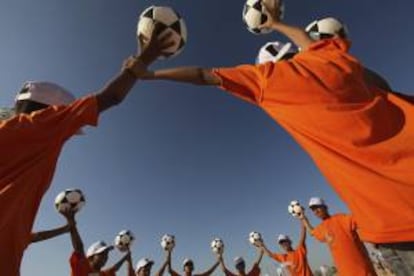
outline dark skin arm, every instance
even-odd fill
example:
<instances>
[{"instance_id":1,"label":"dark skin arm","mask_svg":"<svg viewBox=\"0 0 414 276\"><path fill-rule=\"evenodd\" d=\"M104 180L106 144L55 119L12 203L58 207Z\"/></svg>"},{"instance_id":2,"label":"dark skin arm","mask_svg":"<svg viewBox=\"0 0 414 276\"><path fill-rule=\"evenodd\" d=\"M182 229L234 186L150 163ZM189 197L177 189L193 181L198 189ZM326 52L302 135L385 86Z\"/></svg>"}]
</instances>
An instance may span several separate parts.
<instances>
[{"instance_id":1,"label":"dark skin arm","mask_svg":"<svg viewBox=\"0 0 414 276\"><path fill-rule=\"evenodd\" d=\"M121 259L110 268L111 271L118 271L120 269L124 262L128 261L129 258L131 258L131 254L129 250Z\"/></svg>"},{"instance_id":2,"label":"dark skin arm","mask_svg":"<svg viewBox=\"0 0 414 276\"><path fill-rule=\"evenodd\" d=\"M129 93L132 88L135 84L138 78L146 72L148 66L156 60L162 53L165 49L173 45L171 38L171 33L167 33L162 37L158 37L154 35L150 38L148 44L140 48L142 49L138 56L129 58L124 64L122 71L100 91L96 95L98 103L98 109L100 113L112 107L121 103ZM157 34L160 26L156 26L153 34Z\"/></svg>"},{"instance_id":3,"label":"dark skin arm","mask_svg":"<svg viewBox=\"0 0 414 276\"><path fill-rule=\"evenodd\" d=\"M70 227L67 223L67 225L57 228L50 230L33 233L32 234L31 239L31 243L34 243L50 239L61 235L69 232L70 231Z\"/></svg>"},{"instance_id":4,"label":"dark skin arm","mask_svg":"<svg viewBox=\"0 0 414 276\"><path fill-rule=\"evenodd\" d=\"M254 265L258 265L256 266L260 265L261 262L264 254L264 249L262 248L258 248L259 253L257 259L254 264Z\"/></svg>"},{"instance_id":5,"label":"dark skin arm","mask_svg":"<svg viewBox=\"0 0 414 276\"><path fill-rule=\"evenodd\" d=\"M298 217L301 221L301 222L304 226L309 232L310 233L312 232L314 228L309 221L307 217L304 213L305 212L301 212Z\"/></svg>"},{"instance_id":6,"label":"dark skin arm","mask_svg":"<svg viewBox=\"0 0 414 276\"><path fill-rule=\"evenodd\" d=\"M77 226L76 228L75 214L74 212L70 212L64 215L66 218L70 227L70 233L72 244L74 251L82 256L85 256L84 247L83 242L78 231Z\"/></svg>"},{"instance_id":7,"label":"dark skin arm","mask_svg":"<svg viewBox=\"0 0 414 276\"><path fill-rule=\"evenodd\" d=\"M171 252L169 251L167 251L167 254L166 259L160 268L159 271L156 272L155 276L162 276L164 273L171 260L170 257Z\"/></svg>"},{"instance_id":8,"label":"dark skin arm","mask_svg":"<svg viewBox=\"0 0 414 276\"><path fill-rule=\"evenodd\" d=\"M306 228L304 224L302 222L301 225L301 230L299 242L299 245L305 245L306 237Z\"/></svg>"},{"instance_id":9,"label":"dark skin arm","mask_svg":"<svg viewBox=\"0 0 414 276\"><path fill-rule=\"evenodd\" d=\"M218 262L220 265L222 272L226 275L233 274L226 268L223 257L220 253L220 255L218 255Z\"/></svg>"},{"instance_id":10,"label":"dark skin arm","mask_svg":"<svg viewBox=\"0 0 414 276\"><path fill-rule=\"evenodd\" d=\"M177 67L179 68L166 69L162 70L158 70L154 72L147 72L147 74L143 75L142 79L151 80L167 80L187 83L197 85L206 85L215 86L220 85L221 81L218 77L213 74L211 69L205 69L197 67Z\"/></svg>"},{"instance_id":11,"label":"dark skin arm","mask_svg":"<svg viewBox=\"0 0 414 276\"><path fill-rule=\"evenodd\" d=\"M208 276L212 274L219 265L220 264L218 260L211 268L204 272L199 274L193 275L196 276Z\"/></svg>"},{"instance_id":12,"label":"dark skin arm","mask_svg":"<svg viewBox=\"0 0 414 276\"><path fill-rule=\"evenodd\" d=\"M133 269L132 255L130 251L127 257L127 264L128 276L135 276L134 267Z\"/></svg>"},{"instance_id":13,"label":"dark skin arm","mask_svg":"<svg viewBox=\"0 0 414 276\"><path fill-rule=\"evenodd\" d=\"M260 245L259 243L259 249L260 247L263 251L265 253L271 258L273 257L273 253L267 248L264 242L263 241Z\"/></svg>"},{"instance_id":14,"label":"dark skin arm","mask_svg":"<svg viewBox=\"0 0 414 276\"><path fill-rule=\"evenodd\" d=\"M171 253L172 252L168 251L167 258L167 264L168 270L170 274L170 275L175 276L180 276L180 274L179 274L175 271L173 269L171 263Z\"/></svg>"},{"instance_id":15,"label":"dark skin arm","mask_svg":"<svg viewBox=\"0 0 414 276\"><path fill-rule=\"evenodd\" d=\"M297 27L286 24L280 21L279 16L280 13L278 9L278 5L273 1L264 1L262 2L265 7L265 13L269 19L260 27L265 28L271 29L280 33L281 33L287 37L299 47L303 50L305 50L314 42L302 28Z\"/></svg>"}]
</instances>

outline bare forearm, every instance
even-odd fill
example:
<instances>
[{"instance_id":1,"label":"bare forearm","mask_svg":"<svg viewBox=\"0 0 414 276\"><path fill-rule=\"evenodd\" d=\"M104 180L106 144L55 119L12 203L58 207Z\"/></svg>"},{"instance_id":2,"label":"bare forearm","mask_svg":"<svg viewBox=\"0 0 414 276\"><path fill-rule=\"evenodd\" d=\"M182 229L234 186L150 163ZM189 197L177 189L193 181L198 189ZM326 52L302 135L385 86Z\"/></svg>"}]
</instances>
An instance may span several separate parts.
<instances>
[{"instance_id":1,"label":"bare forearm","mask_svg":"<svg viewBox=\"0 0 414 276\"><path fill-rule=\"evenodd\" d=\"M303 29L301 28L285 24L281 22L277 22L272 25L272 29L285 35L299 47L303 50L306 50L313 41Z\"/></svg>"},{"instance_id":2,"label":"bare forearm","mask_svg":"<svg viewBox=\"0 0 414 276\"><path fill-rule=\"evenodd\" d=\"M127 95L135 84L137 80L134 74L127 70L122 70L120 74L119 74L104 87L101 91L97 93L98 108L99 112L105 111L105 110L122 102Z\"/></svg>"},{"instance_id":3,"label":"bare forearm","mask_svg":"<svg viewBox=\"0 0 414 276\"><path fill-rule=\"evenodd\" d=\"M42 241L47 240L66 233L69 232L70 228L69 229L68 225L66 225L52 230L37 232L38 233L33 233L32 236L31 242L33 243Z\"/></svg>"},{"instance_id":4,"label":"bare forearm","mask_svg":"<svg viewBox=\"0 0 414 276\"><path fill-rule=\"evenodd\" d=\"M84 246L81 238L78 231L77 227L74 225L73 227L72 225L70 232L72 244L74 251L83 255L84 255Z\"/></svg>"},{"instance_id":5,"label":"bare forearm","mask_svg":"<svg viewBox=\"0 0 414 276\"><path fill-rule=\"evenodd\" d=\"M112 266L111 270L118 271L121 267L126 260L127 262L128 257L129 259L129 254L127 254L115 264Z\"/></svg>"},{"instance_id":6,"label":"bare forearm","mask_svg":"<svg viewBox=\"0 0 414 276\"><path fill-rule=\"evenodd\" d=\"M168 263L168 259L167 259L156 274L154 275L157 276L161 276L164 274L166 267L167 269Z\"/></svg>"},{"instance_id":7,"label":"bare forearm","mask_svg":"<svg viewBox=\"0 0 414 276\"><path fill-rule=\"evenodd\" d=\"M158 70L147 76L146 75L146 79L163 80L169 80L173 81L189 83L199 85L220 85L220 79L214 75L210 69L204 69L196 67L182 67L180 68L166 69L162 70Z\"/></svg>"},{"instance_id":8,"label":"bare forearm","mask_svg":"<svg viewBox=\"0 0 414 276\"><path fill-rule=\"evenodd\" d=\"M303 217L305 218L301 219L301 221L305 228L311 233L313 231L313 227L310 223L307 217Z\"/></svg>"}]
</instances>

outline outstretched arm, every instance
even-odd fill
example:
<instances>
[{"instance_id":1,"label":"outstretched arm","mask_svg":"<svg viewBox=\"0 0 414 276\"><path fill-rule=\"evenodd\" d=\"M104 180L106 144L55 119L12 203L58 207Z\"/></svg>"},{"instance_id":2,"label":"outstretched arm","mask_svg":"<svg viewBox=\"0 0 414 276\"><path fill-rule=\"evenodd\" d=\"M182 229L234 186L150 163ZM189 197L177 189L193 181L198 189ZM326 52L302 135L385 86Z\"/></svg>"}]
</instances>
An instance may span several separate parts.
<instances>
[{"instance_id":1,"label":"outstretched arm","mask_svg":"<svg viewBox=\"0 0 414 276\"><path fill-rule=\"evenodd\" d=\"M303 211L299 216L299 220L300 219L302 224L305 228L306 229L310 232L308 233L312 233L312 232L314 228L309 221L307 217L304 213Z\"/></svg>"},{"instance_id":2,"label":"outstretched arm","mask_svg":"<svg viewBox=\"0 0 414 276\"><path fill-rule=\"evenodd\" d=\"M124 262L128 260L129 257L130 259L131 253L129 250L122 258L109 269L110 270L115 272L119 270L120 269Z\"/></svg>"},{"instance_id":3,"label":"outstretched arm","mask_svg":"<svg viewBox=\"0 0 414 276\"><path fill-rule=\"evenodd\" d=\"M127 267L128 272L128 276L135 276L135 274L133 266L132 258L132 254L130 254L132 253L128 254L127 263L128 269Z\"/></svg>"},{"instance_id":4,"label":"outstretched arm","mask_svg":"<svg viewBox=\"0 0 414 276\"><path fill-rule=\"evenodd\" d=\"M263 242L259 245L263 252L265 253L271 258L273 257L273 253L267 248L264 242Z\"/></svg>"},{"instance_id":5,"label":"outstretched arm","mask_svg":"<svg viewBox=\"0 0 414 276\"><path fill-rule=\"evenodd\" d=\"M220 263L218 260L212 267L203 273L197 274L194 276L208 276L212 274L219 265Z\"/></svg>"},{"instance_id":6,"label":"outstretched arm","mask_svg":"<svg viewBox=\"0 0 414 276\"><path fill-rule=\"evenodd\" d=\"M34 243L50 239L63 234L70 232L70 226L68 223L67 225L54 229L50 230L33 233L32 232L31 239L31 243Z\"/></svg>"},{"instance_id":7,"label":"outstretched arm","mask_svg":"<svg viewBox=\"0 0 414 276\"><path fill-rule=\"evenodd\" d=\"M142 79L153 80L169 80L173 81L189 83L197 85L219 85L221 80L213 74L211 69L205 69L197 67L181 67L175 68L162 70L158 70L153 72L149 72L142 77Z\"/></svg>"},{"instance_id":8,"label":"outstretched arm","mask_svg":"<svg viewBox=\"0 0 414 276\"><path fill-rule=\"evenodd\" d=\"M180 274L179 274L175 271L172 269L171 260L171 253L172 252L168 251L167 259L168 261L167 268L168 266L168 270L170 274L170 275L175 276L180 276Z\"/></svg>"},{"instance_id":9,"label":"outstretched arm","mask_svg":"<svg viewBox=\"0 0 414 276\"><path fill-rule=\"evenodd\" d=\"M268 28L281 33L286 36L300 48L305 51L313 41L303 29L298 27L292 26L284 23L280 21L279 17L279 13L277 1L261 1L265 7L265 13L269 19L260 28Z\"/></svg>"},{"instance_id":10,"label":"outstretched arm","mask_svg":"<svg viewBox=\"0 0 414 276\"><path fill-rule=\"evenodd\" d=\"M99 112L105 111L105 110L122 102L126 96L127 96L139 77L141 77L146 71L148 66L158 58L164 50L174 44L171 40L171 33L167 33L162 37L158 37L154 35L149 39L149 43L142 50L138 57L130 57L125 63L121 72L100 91L96 95L98 103L98 108ZM152 34L158 34L157 28L161 26L156 26Z\"/></svg>"},{"instance_id":11,"label":"outstretched arm","mask_svg":"<svg viewBox=\"0 0 414 276\"><path fill-rule=\"evenodd\" d=\"M221 254L219 255L218 256L218 262L220 265L222 271L226 276L231 275L233 274L226 268L222 254Z\"/></svg>"}]
</instances>

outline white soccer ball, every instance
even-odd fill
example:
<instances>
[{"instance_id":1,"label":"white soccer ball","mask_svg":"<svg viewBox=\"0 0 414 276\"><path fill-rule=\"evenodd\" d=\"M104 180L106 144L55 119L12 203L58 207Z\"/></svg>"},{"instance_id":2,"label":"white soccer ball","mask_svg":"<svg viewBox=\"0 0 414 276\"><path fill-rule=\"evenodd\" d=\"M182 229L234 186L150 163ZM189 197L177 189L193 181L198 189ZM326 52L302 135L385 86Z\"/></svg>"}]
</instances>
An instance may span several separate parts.
<instances>
[{"instance_id":1,"label":"white soccer ball","mask_svg":"<svg viewBox=\"0 0 414 276\"><path fill-rule=\"evenodd\" d=\"M277 62L281 60L285 60L290 58L294 56L297 52L297 51L293 46L291 43L283 43L276 41L272 42L269 42L260 48L258 55L256 59L256 64L263 64L269 62Z\"/></svg>"},{"instance_id":2,"label":"white soccer ball","mask_svg":"<svg viewBox=\"0 0 414 276\"><path fill-rule=\"evenodd\" d=\"M253 245L257 247L263 243L262 235L258 232L257 232L254 231L249 234L249 242Z\"/></svg>"},{"instance_id":3,"label":"white soccer ball","mask_svg":"<svg viewBox=\"0 0 414 276\"><path fill-rule=\"evenodd\" d=\"M118 233L116 237L114 242L116 247L122 252L124 252L128 250L132 244L135 239L135 238L132 232L128 230L122 230L122 231Z\"/></svg>"},{"instance_id":4,"label":"white soccer ball","mask_svg":"<svg viewBox=\"0 0 414 276\"><path fill-rule=\"evenodd\" d=\"M214 253L218 254L222 254L224 251L224 243L221 239L217 238L215 238L211 243L211 248Z\"/></svg>"},{"instance_id":5,"label":"white soccer ball","mask_svg":"<svg viewBox=\"0 0 414 276\"><path fill-rule=\"evenodd\" d=\"M337 35L342 38L348 38L348 31L346 25L339 20L335 18L331 17L326 18L320 19L314 21L307 26L305 30L313 40L318 40L331 38Z\"/></svg>"},{"instance_id":6,"label":"white soccer ball","mask_svg":"<svg viewBox=\"0 0 414 276\"><path fill-rule=\"evenodd\" d=\"M302 207L298 201L294 200L293 202L292 200L288 207L288 210L291 215L295 217L297 217L302 213L304 212L304 208Z\"/></svg>"},{"instance_id":7,"label":"white soccer ball","mask_svg":"<svg viewBox=\"0 0 414 276\"><path fill-rule=\"evenodd\" d=\"M77 189L68 189L64 191L60 193L59 193L55 199L55 206L58 212L63 213L65 213L69 211L78 212L85 204L85 198L81 190Z\"/></svg>"},{"instance_id":8,"label":"white soccer ball","mask_svg":"<svg viewBox=\"0 0 414 276\"><path fill-rule=\"evenodd\" d=\"M161 58L169 58L178 55L182 50L187 41L187 30L186 25L184 20L176 11L169 7L161 6L151 6L143 11L140 16L137 26L137 36L142 35L147 38L150 38L154 29L155 23L159 23L161 25L160 36L164 34L168 31L172 31L172 40L174 41L174 45L165 50Z\"/></svg>"},{"instance_id":9,"label":"white soccer ball","mask_svg":"<svg viewBox=\"0 0 414 276\"><path fill-rule=\"evenodd\" d=\"M243 16L243 20L246 25L248 30L254 34L263 34L270 33L272 30L265 28L260 28L261 25L265 23L269 19L265 13L265 6L261 3L265 0L247 0L244 6L242 16ZM275 5L279 5L279 19L282 19L284 15L284 4L283 0L266 0L269 1L275 1Z\"/></svg>"},{"instance_id":10,"label":"white soccer ball","mask_svg":"<svg viewBox=\"0 0 414 276\"><path fill-rule=\"evenodd\" d=\"M172 251L175 246L175 237L174 235L166 234L161 238L161 244L162 248L166 251Z\"/></svg>"}]
</instances>

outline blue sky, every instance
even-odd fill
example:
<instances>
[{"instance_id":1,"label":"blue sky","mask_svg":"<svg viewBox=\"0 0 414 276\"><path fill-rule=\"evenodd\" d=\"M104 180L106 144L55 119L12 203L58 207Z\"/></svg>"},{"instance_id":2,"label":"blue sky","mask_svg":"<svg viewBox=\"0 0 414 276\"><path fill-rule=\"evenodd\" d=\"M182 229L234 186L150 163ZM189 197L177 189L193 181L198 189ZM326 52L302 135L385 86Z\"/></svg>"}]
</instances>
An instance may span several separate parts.
<instances>
[{"instance_id":1,"label":"blue sky","mask_svg":"<svg viewBox=\"0 0 414 276\"><path fill-rule=\"evenodd\" d=\"M178 239L173 259L175 269L181 272L181 263L184 257L194 258L196 269L203 270L215 261L208 244L216 235L226 242L225 261L233 269L232 259L240 254L250 261L255 257L255 250L247 242L248 233L253 230L260 231L271 248L276 250L275 238L278 233L287 233L296 241L299 234L299 223L287 214L287 204L294 198L306 203L310 196L323 196L331 206L332 213L347 210L329 187L309 158L279 126L260 110L215 88L190 86L165 82L138 83L124 103L102 115L98 129L86 129L87 135L69 140L62 153L53 183L43 200L34 230L48 229L65 223L53 206L54 197L63 189L73 187L83 189L88 202L78 217L78 225L86 247L96 240L102 239L111 242L119 230L127 228L135 233L137 240L133 247L134 262L145 255L154 258L157 269L164 255L158 243L163 233L174 233ZM67 1L45 0L3 0L0 5L0 106L11 106L16 92L25 80L50 80L58 83L80 96L98 90L118 71L123 59L136 51L135 30L138 13L151 4L172 6L185 17L189 33L189 41L181 55L174 59L157 63L154 68L182 65L227 66L253 62L258 48L267 41L285 39L277 35L255 36L246 31L241 20L242 1L223 1L215 0L139 1L79 0ZM410 63L414 61L411 50L414 22L411 18L412 2L407 0L393 1L332 1L326 0L300 1L286 0L286 22L302 26L321 16L334 15L347 22L353 42L352 52L368 66L384 75L396 90L403 92L413 91ZM54 240L32 245L26 252L22 267L22 275L69 275L68 259L71 252L69 236L65 235ZM331 259L325 247L308 238L309 257L312 267L330 263ZM263 264L264 271L274 268L276 264L265 257ZM109 262L113 263L122 255L113 251Z\"/></svg>"}]
</instances>

